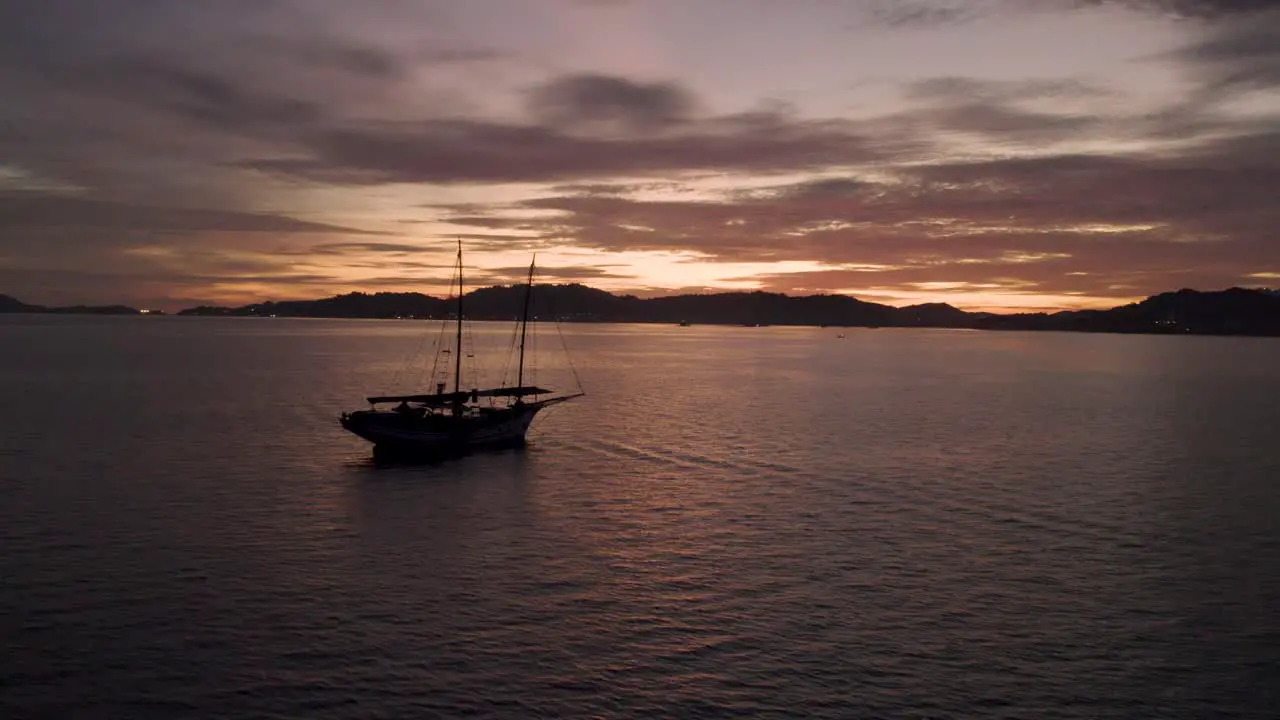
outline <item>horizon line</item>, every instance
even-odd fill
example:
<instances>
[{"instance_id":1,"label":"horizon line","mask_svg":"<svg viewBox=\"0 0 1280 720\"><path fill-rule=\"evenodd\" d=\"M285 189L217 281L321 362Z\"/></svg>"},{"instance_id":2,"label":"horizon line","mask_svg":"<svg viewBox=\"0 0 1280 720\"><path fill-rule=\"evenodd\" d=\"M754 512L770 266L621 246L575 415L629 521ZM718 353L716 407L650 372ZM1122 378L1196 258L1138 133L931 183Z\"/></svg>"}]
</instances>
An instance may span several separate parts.
<instances>
[{"instance_id":1,"label":"horizon line","mask_svg":"<svg viewBox=\"0 0 1280 720\"><path fill-rule=\"evenodd\" d=\"M897 305L876 300L867 300L851 294L838 292L818 292L806 294L791 294L786 292L761 289L731 289L697 292L679 292L663 295L644 296L622 291L608 291L579 282L560 283L533 283L537 287L579 287L617 297L631 297L641 300L688 297L762 294L798 299L818 297L843 297L859 302L897 309L931 306L947 306L967 313L999 315L1026 315L1113 309L1138 303L1157 296L1187 291L1199 293L1218 293L1233 290L1258 291L1276 293L1280 290L1267 286L1248 286L1236 285L1214 290L1204 290L1186 287L1126 298L1116 298L1116 303L1107 307L1091 308L1026 308L1004 307L1000 313L985 309L970 309L943 301L931 301ZM139 310L148 310L174 314L202 307L236 309L269 304L314 302L351 295L417 295L438 300L447 300L457 295L434 295L426 292L384 290L378 291L352 290L318 297L277 300L269 299L235 305L196 301L192 304L175 310L155 308L138 308L119 302L93 304L80 302L62 305L31 304L12 295L0 292L0 297L7 297L24 305L51 309L75 307L99 308L110 307L126 307ZM490 289L519 287L522 283L488 285L469 290L464 295Z\"/></svg>"},{"instance_id":2,"label":"horizon line","mask_svg":"<svg viewBox=\"0 0 1280 720\"><path fill-rule=\"evenodd\" d=\"M728 289L697 292L678 292L662 295L637 295L632 292L604 290L581 282L534 283L534 287L569 287L576 286L618 297L631 297L641 300L688 297L763 294L798 299L817 297L842 297L868 304L900 309L930 306L947 306L964 312L1001 315L1050 314L1088 310L1107 310L1138 303L1157 296L1186 291L1201 293L1219 293L1235 289L1271 292L1280 292L1280 290L1266 286L1250 286L1234 285L1218 289L1204 290L1186 287L1114 299L1116 304L1094 308L1067 307L1047 308L1029 308L1003 307L1001 313L983 309L971 309L943 301L919 302L899 305L877 300L870 300L847 293L837 292L816 292L805 294L793 294L781 291L758 289ZM386 294L395 295L419 295L439 300L449 300L457 295L436 295L420 291L405 291L383 290L377 291L354 290L322 297L282 300L264 300L235 305L208 304L191 306L183 310L199 307L212 307L236 309L260 305L299 302L313 302L355 294L372 295ZM468 290L463 296L482 290L521 287L523 283L514 283L489 285Z\"/></svg>"}]
</instances>

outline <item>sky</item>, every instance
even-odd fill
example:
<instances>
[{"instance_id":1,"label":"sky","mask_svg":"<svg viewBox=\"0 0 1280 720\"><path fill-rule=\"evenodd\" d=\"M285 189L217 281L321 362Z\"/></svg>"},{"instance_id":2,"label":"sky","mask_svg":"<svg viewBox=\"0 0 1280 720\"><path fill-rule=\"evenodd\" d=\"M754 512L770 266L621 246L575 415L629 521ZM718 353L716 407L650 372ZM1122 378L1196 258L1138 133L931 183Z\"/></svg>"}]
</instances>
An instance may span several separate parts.
<instances>
[{"instance_id":1,"label":"sky","mask_svg":"<svg viewBox=\"0 0 1280 720\"><path fill-rule=\"evenodd\" d=\"M469 285L515 283L536 252L540 279L643 295L758 289L793 294L838 293L895 305L936 302L996 311L1109 307L1168 290L1280 285L1280 3L1275 0L465 0L13 0L0 5L0 292L40 304L123 303L159 309L323 297L350 291L448 292L456 241L464 244Z\"/></svg>"}]
</instances>

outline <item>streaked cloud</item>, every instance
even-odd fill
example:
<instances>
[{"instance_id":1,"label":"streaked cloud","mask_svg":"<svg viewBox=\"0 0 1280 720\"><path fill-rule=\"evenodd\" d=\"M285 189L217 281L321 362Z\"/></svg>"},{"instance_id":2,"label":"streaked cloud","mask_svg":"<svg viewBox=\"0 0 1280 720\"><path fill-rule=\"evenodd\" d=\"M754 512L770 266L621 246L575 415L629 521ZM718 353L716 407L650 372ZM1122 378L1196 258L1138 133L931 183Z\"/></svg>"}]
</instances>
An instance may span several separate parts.
<instances>
[{"instance_id":1,"label":"streaked cloud","mask_svg":"<svg viewBox=\"0 0 1280 720\"><path fill-rule=\"evenodd\" d=\"M47 1L0 5L0 291L36 302L246 301L372 288L441 290L455 239L464 238L482 279L508 280L533 249L546 255L548 277L652 294L664 288L721 287L858 292L881 298L979 297L985 292L1027 302L1099 303L1187 285L1210 287L1267 280L1279 263L1273 189L1280 176L1280 14L1270 2L1186 0L995 0L825 3L800 11L761 0L640 3L390 0L371 8L330 0ZM1054 32L1065 23L1080 37L1068 42Z\"/></svg>"}]
</instances>

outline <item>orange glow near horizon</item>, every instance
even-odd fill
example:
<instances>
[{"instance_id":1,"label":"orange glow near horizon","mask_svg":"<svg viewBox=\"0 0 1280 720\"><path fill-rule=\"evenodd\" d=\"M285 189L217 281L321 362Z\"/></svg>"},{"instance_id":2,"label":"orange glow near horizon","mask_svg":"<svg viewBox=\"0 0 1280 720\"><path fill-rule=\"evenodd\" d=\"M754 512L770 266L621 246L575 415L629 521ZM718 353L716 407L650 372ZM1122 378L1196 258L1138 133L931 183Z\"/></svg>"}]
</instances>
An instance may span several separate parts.
<instances>
[{"instance_id":1,"label":"orange glow near horizon","mask_svg":"<svg viewBox=\"0 0 1280 720\"><path fill-rule=\"evenodd\" d=\"M1084 294L1057 294L976 286L969 288L963 283L935 283L943 288L913 290L872 286L825 289L774 290L751 278L748 271L768 271L776 268L775 264L729 263L707 263L671 256L650 257L657 272L651 285L643 277L591 278L541 278L541 282L552 284L577 283L616 294L628 294L646 298L683 294L706 294L763 290L795 296L839 294L870 302L899 307L929 303L945 303L969 312L1015 313L1089 309L1104 309L1139 301L1144 297L1103 297ZM450 275L439 274L419 279L405 278L403 284L387 284L385 280L373 287L357 278L344 282L285 285L273 283L270 277L250 278L203 287L179 287L166 294L172 299L155 303L169 313L192 305L189 301L176 298L207 297L212 304L238 306L269 301L313 300L353 292L415 292L444 297L453 291ZM522 281L518 277L468 281L467 290ZM676 278L659 272L688 262L699 269ZM539 266L545 260L566 260L575 255L539 254ZM777 264L796 272L812 269L808 263ZM473 273L505 266L488 263L473 269ZM642 266L627 264L624 272ZM868 279L874 281L875 271L867 271Z\"/></svg>"}]
</instances>

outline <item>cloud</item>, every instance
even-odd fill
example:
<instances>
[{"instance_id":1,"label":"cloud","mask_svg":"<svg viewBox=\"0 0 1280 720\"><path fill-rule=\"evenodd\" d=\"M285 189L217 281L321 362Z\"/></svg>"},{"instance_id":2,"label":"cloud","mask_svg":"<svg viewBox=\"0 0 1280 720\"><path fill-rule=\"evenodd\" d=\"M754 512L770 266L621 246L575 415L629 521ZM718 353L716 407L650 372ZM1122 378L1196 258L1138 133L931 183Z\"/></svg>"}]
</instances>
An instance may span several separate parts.
<instances>
[{"instance_id":1,"label":"cloud","mask_svg":"<svg viewBox=\"0 0 1280 720\"><path fill-rule=\"evenodd\" d=\"M180 308L208 302L210 287L262 282L258 279L237 274L227 275L183 274L166 271L100 271L62 268L52 269L7 268L0 264L0 287L21 287L38 294L41 304L61 305L111 303L125 303L140 307L161 307ZM269 277L270 283L278 288L281 294L288 294L293 287L298 289L297 295L305 296L316 292L315 286L323 287L335 279L326 277L280 273ZM259 293L244 295L233 292L227 295L249 302L263 299ZM195 290L197 294L185 295L187 290Z\"/></svg>"},{"instance_id":2,"label":"cloud","mask_svg":"<svg viewBox=\"0 0 1280 720\"><path fill-rule=\"evenodd\" d=\"M670 82L644 83L625 78L596 74L581 74L558 78L533 90L529 100L530 112L543 125L572 130L601 128L626 133L649 133L671 128L690 119L695 105L692 95L682 87Z\"/></svg>"},{"instance_id":3,"label":"cloud","mask_svg":"<svg viewBox=\"0 0 1280 720\"><path fill-rule=\"evenodd\" d=\"M1213 21L1261 13L1275 8L1275 0L868 0L867 8L872 21L889 27L903 29L930 29L964 24L993 17L1021 15L1040 12L1064 12L1081 9L1119 7L1145 13L1192 20Z\"/></svg>"},{"instance_id":4,"label":"cloud","mask_svg":"<svg viewBox=\"0 0 1280 720\"><path fill-rule=\"evenodd\" d=\"M807 120L763 113L719 117L686 123L680 131L659 136L582 137L551 125L502 123L478 120L435 120L322 131L304 139L305 156L245 161L243 167L331 184L560 182L623 175L640 176L685 171L757 172L766 173L836 166L879 159L892 150L860 133L856 123L837 120Z\"/></svg>"},{"instance_id":5,"label":"cloud","mask_svg":"<svg viewBox=\"0 0 1280 720\"><path fill-rule=\"evenodd\" d=\"M721 200L641 200L617 194L574 194L549 196L523 203L522 208L555 215L523 222L531 232L599 251L691 253L708 261L733 263L821 260L834 268L814 273L779 274L761 280L773 289L870 287L916 291L937 282L983 284L1049 293L1085 292L1097 297L1130 297L1180 286L1217 287L1243 282L1247 273L1280 265L1280 245L1273 236L1280 212L1268 199L1280 182L1280 154L1257 156L1255 148L1280 142L1275 136L1257 135L1199 143L1178 156L1059 155L1030 158L939 162L899 167L876 178L848 176L801 182L749 193L728 192Z\"/></svg>"},{"instance_id":6,"label":"cloud","mask_svg":"<svg viewBox=\"0 0 1280 720\"><path fill-rule=\"evenodd\" d=\"M606 66L576 59L543 64L522 42L547 29L532 26L513 43L467 4L395 2L373 14L336 0L185 0L182 4L149 0L49 0L0 4L0 171L0 202L0 261L13 283L62 271L115 300L135 286L156 294L167 276L181 295L263 293L272 286L317 290L360 280L386 287L411 281L396 268L433 269L435 258L409 234L457 231L484 252L548 247L665 252L712 261L828 263L822 272L762 278L770 287L935 287L945 282L1119 294L1191 279L1217 282L1278 267L1271 231L1280 142L1275 116L1246 111L1280 80L1273 3L1115 0L969 0L862 3L890 26L933 28L941 42L948 26L996 15L1111 5L1147 13L1126 18L1136 30L1176 14L1187 45L1153 58L1140 72L1173 70L1191 83L1185 98L1154 111L1118 88L1066 77L1007 79L944 77L906 83L898 102L857 108L846 117L812 106L783 110L749 94L754 76L710 86L715 68L688 72L642 42ZM563 266L561 278L626 278L624 269ZM1081 150L1144 144L1149 153L1086 154ZM915 65L885 60L888 74L914 78ZM633 3L634 18L661 23L663 14ZM463 32L460 18L489 28L483 36ZM1017 78L1016 57L999 66L1000 77ZM694 280L634 276L637 285ZM374 237L362 225L404 231ZM1000 22L959 32L1001 32ZM708 27L707 42L728 42Z\"/></svg>"},{"instance_id":7,"label":"cloud","mask_svg":"<svg viewBox=\"0 0 1280 720\"><path fill-rule=\"evenodd\" d=\"M626 266L614 265L597 265L593 266L538 266L535 281L539 283L554 282L577 282L585 280L612 279L633 279L637 276L631 273L616 271ZM489 268L473 271L484 277L484 282L503 283L524 283L528 276L528 266L519 267Z\"/></svg>"},{"instance_id":8,"label":"cloud","mask_svg":"<svg viewBox=\"0 0 1280 720\"><path fill-rule=\"evenodd\" d=\"M396 4L373 16L351 13L331 2L191 0L177 5L146 0L121 0L109 9L91 0L51 0L39 3L5 3L0 16L0 157L29 172L119 198L244 208L279 193L278 184L244 171L236 161L289 154L299 136L374 118L413 116L457 93L444 87L451 77L467 77L463 67L503 56L494 50L463 46L443 35L423 31L411 41L390 41L369 33L365 17L380 23L400 15L420 22L434 12L426 5Z\"/></svg>"},{"instance_id":9,"label":"cloud","mask_svg":"<svg viewBox=\"0 0 1280 720\"><path fill-rule=\"evenodd\" d=\"M879 121L901 133L913 133L919 137L931 137L941 146L975 140L990 144L1044 148L1053 144L1085 138L1134 136L1149 130L1150 119L1139 120L1105 115L1106 102L1112 100L1114 93L1105 87L1072 78L1036 78L1021 80L995 80L945 76L907 83L902 88L902 97L911 104L909 108Z\"/></svg>"},{"instance_id":10,"label":"cloud","mask_svg":"<svg viewBox=\"0 0 1280 720\"><path fill-rule=\"evenodd\" d=\"M870 0L871 16L885 24L901 26L932 26L959 23L994 14L1063 10L1115 6L1178 17L1212 20L1267 11L1275 8L1275 0Z\"/></svg>"},{"instance_id":11,"label":"cloud","mask_svg":"<svg viewBox=\"0 0 1280 720\"><path fill-rule=\"evenodd\" d=\"M947 103L968 102L979 100L990 102L1012 102L1045 99L1092 99L1109 97L1114 93L1105 88L1074 78L1035 78L1019 80L999 80L981 79L957 76L943 76L912 82L906 87L906 95L912 99Z\"/></svg>"},{"instance_id":12,"label":"cloud","mask_svg":"<svg viewBox=\"0 0 1280 720\"><path fill-rule=\"evenodd\" d=\"M1092 116L1028 111L996 103L973 102L941 108L917 116L922 119L928 119L942 130L980 135L1005 142L1044 143L1079 137L1101 124L1101 119Z\"/></svg>"},{"instance_id":13,"label":"cloud","mask_svg":"<svg viewBox=\"0 0 1280 720\"><path fill-rule=\"evenodd\" d=\"M793 198L831 197L845 197L857 195L878 189L877 184L850 177L832 177L803 182L785 188L777 195Z\"/></svg>"},{"instance_id":14,"label":"cloud","mask_svg":"<svg viewBox=\"0 0 1280 720\"><path fill-rule=\"evenodd\" d=\"M955 0L934 0L928 1L906 0L874 0L870 7L872 17L875 21L893 27L931 27L954 24L969 21L991 10L991 2Z\"/></svg>"},{"instance_id":15,"label":"cloud","mask_svg":"<svg viewBox=\"0 0 1280 720\"><path fill-rule=\"evenodd\" d=\"M169 112L199 124L230 132L251 133L268 127L275 130L315 124L323 117L320 104L283 96L276 91L258 90L243 80L232 81L212 73L198 71L147 60L124 60L105 64L87 71L77 71L75 81L81 90L110 95Z\"/></svg>"},{"instance_id":16,"label":"cloud","mask_svg":"<svg viewBox=\"0 0 1280 720\"><path fill-rule=\"evenodd\" d=\"M681 181L666 181L638 182L623 183L619 182L589 182L561 184L553 187L552 191L557 193L570 194L599 195L625 195L644 191L674 193L690 192L687 186Z\"/></svg>"},{"instance_id":17,"label":"cloud","mask_svg":"<svg viewBox=\"0 0 1280 720\"><path fill-rule=\"evenodd\" d=\"M327 243L308 248L300 251L309 254L332 255L343 255L357 253L368 253L406 255L427 252L428 248L418 245L399 243L342 242L344 243Z\"/></svg>"},{"instance_id":18,"label":"cloud","mask_svg":"<svg viewBox=\"0 0 1280 720\"><path fill-rule=\"evenodd\" d=\"M259 233L300 233L379 234L371 231L302 220L282 215L188 208L150 206L111 202L73 196L18 191L14 192L0 192L0 238L10 238L25 230L70 229L92 230L101 232L130 231L161 233L240 232Z\"/></svg>"},{"instance_id":19,"label":"cloud","mask_svg":"<svg viewBox=\"0 0 1280 720\"><path fill-rule=\"evenodd\" d=\"M1280 87L1280 7L1273 7L1272 11L1241 17L1232 17L1214 25L1198 40L1168 56L1181 64L1200 85L1200 90L1191 101L1196 103L1217 102L1244 93L1273 90Z\"/></svg>"},{"instance_id":20,"label":"cloud","mask_svg":"<svg viewBox=\"0 0 1280 720\"><path fill-rule=\"evenodd\" d=\"M380 234L357 228L300 219L280 214L145 205L75 196L21 191L0 193L0 285L12 294L55 303L127 302L154 306L170 295L185 297L236 297L245 283L260 285L259 295L270 287L304 286L325 289L337 285L349 269L336 265L322 270L314 262L326 254L310 252L318 240ZM375 244L367 243L361 253L367 255ZM350 243L353 253L360 244Z\"/></svg>"},{"instance_id":21,"label":"cloud","mask_svg":"<svg viewBox=\"0 0 1280 720\"><path fill-rule=\"evenodd\" d=\"M1204 19L1216 19L1256 13L1275 9L1275 0L1068 0L1080 7L1111 5L1123 5L1137 9L1167 14L1180 17Z\"/></svg>"},{"instance_id":22,"label":"cloud","mask_svg":"<svg viewBox=\"0 0 1280 720\"><path fill-rule=\"evenodd\" d=\"M449 224L493 229L526 230L533 227L527 218L517 217L506 217L487 215L468 216L464 215L454 215L441 218L442 221Z\"/></svg>"},{"instance_id":23,"label":"cloud","mask_svg":"<svg viewBox=\"0 0 1280 720\"><path fill-rule=\"evenodd\" d=\"M357 76L362 76L378 80L392 80L401 78L406 71L403 60L395 55L382 49L364 46L354 46L341 43L308 42L295 49L300 59L310 63L327 64ZM456 61L460 56L439 50L433 57L445 61Z\"/></svg>"}]
</instances>

